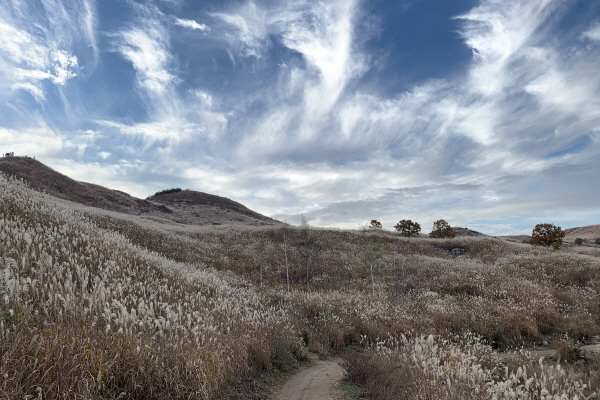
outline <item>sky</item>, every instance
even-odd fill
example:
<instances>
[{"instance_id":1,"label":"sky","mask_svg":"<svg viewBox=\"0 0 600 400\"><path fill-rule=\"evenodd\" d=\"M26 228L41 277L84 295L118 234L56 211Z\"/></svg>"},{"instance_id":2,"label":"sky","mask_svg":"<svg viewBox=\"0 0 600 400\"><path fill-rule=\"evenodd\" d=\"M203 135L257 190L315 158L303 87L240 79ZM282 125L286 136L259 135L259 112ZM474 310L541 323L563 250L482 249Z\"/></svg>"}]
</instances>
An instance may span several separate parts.
<instances>
[{"instance_id":1,"label":"sky","mask_svg":"<svg viewBox=\"0 0 600 400\"><path fill-rule=\"evenodd\" d=\"M427 233L437 219L492 235L530 233L536 223L552 223L566 228L600 223L600 3L596 0L223 0L2 0L0 20L0 151L31 156L77 180L95 183L143 198L163 189L180 187L228 197L270 217L296 224L303 214L311 226L356 229L377 218L389 230L401 219L417 220Z\"/></svg>"}]
</instances>

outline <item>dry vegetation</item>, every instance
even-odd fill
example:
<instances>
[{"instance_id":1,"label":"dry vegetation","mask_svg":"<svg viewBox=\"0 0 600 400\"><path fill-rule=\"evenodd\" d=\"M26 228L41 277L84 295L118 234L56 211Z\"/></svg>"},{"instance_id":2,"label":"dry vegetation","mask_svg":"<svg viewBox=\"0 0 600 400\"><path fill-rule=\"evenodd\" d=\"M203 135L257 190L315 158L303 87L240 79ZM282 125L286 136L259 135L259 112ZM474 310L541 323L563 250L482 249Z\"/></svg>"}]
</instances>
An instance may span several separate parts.
<instances>
[{"instance_id":1,"label":"dry vegetation","mask_svg":"<svg viewBox=\"0 0 600 400\"><path fill-rule=\"evenodd\" d=\"M568 247L558 251L478 237L459 237L452 240L408 238L380 231L346 231L285 227L253 227L231 226L197 227L155 222L130 215L84 207L35 192L20 181L0 179L0 399L33 398L212 399L257 397L248 383L267 371L293 369L308 351L324 353L352 347L362 350L346 355L350 377L362 387L366 399L472 399L595 398L600 386L597 366L574 358L560 364L532 364L525 360L502 365L492 356L496 351L550 341L565 348L600 334L600 250L586 247ZM455 259L447 251L457 247L466 251ZM288 270L292 288L288 295L286 278Z\"/></svg>"}]
</instances>

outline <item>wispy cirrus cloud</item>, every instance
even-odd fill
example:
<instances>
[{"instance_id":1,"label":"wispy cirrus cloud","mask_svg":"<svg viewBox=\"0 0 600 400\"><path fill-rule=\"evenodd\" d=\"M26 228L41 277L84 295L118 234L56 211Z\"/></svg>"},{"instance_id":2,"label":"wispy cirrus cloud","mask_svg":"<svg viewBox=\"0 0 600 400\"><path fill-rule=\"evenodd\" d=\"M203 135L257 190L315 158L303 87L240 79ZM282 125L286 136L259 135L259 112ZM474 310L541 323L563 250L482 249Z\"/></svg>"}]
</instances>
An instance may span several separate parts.
<instances>
[{"instance_id":1,"label":"wispy cirrus cloud","mask_svg":"<svg viewBox=\"0 0 600 400\"><path fill-rule=\"evenodd\" d=\"M596 23L582 34L582 36L591 40L598 41L600 41L600 23Z\"/></svg>"},{"instance_id":2,"label":"wispy cirrus cloud","mask_svg":"<svg viewBox=\"0 0 600 400\"><path fill-rule=\"evenodd\" d=\"M473 8L446 15L456 29L436 33L437 26L420 27L408 20L420 9L418 1L402 9L397 22L384 18L397 3L354 0L308 1L248 0L203 6L199 2L162 0L96 3L40 0L43 9L60 2L55 10L41 12L39 32L31 29L34 13L17 13L15 3L24 10L30 3L11 0L9 9L0 10L0 22L12 29L0 50L0 74L9 78L2 88L10 97L13 84L38 95L40 105L48 105L48 88L59 87L59 101L80 105L64 125L47 123L45 129L33 130L70 155L71 161L59 164L68 172L86 171L84 159L100 172L93 174L98 183L135 182L135 194L147 195L163 187L188 187L231 197L263 213L294 222L304 213L312 224L354 227L378 217L388 229L402 217L425 223L443 217L453 224L489 228L491 233L517 231L553 210L574 221L598 214L595 204L594 174L600 167L600 93L598 25L591 17L578 24L569 19L573 4L556 0L517 2L479 0ZM450 73L441 64L435 79L403 77L405 64L413 62L393 43L383 47L381 38L399 33L392 24L407 24L419 52L436 52L422 36L438 34L465 51ZM22 121L49 118L40 108L24 111L15 103ZM409 83L398 89L386 84L397 76ZM98 77L89 86L83 84L96 64ZM3 131L13 142L20 143L15 129ZM94 103L84 96L90 88L100 97ZM80 85L79 98L65 88ZM77 17L64 11L77 8ZM77 64L69 63L69 56L77 57Z\"/></svg>"},{"instance_id":3,"label":"wispy cirrus cloud","mask_svg":"<svg viewBox=\"0 0 600 400\"><path fill-rule=\"evenodd\" d=\"M0 63L0 74L5 75L4 83L13 91L21 89L28 91L36 100L41 101L45 98L43 86L43 81L48 81L58 85L63 85L70 79L76 76L79 69L77 57L64 50L54 49L43 43L25 31L16 28L10 25L0 22L0 53L3 57Z\"/></svg>"},{"instance_id":4,"label":"wispy cirrus cloud","mask_svg":"<svg viewBox=\"0 0 600 400\"><path fill-rule=\"evenodd\" d=\"M176 80L175 75L171 72L174 60L169 48L169 34L162 20L164 16L156 6L133 3L133 9L136 14L131 24L113 35L115 48L123 57L131 63L136 73L138 86L152 96L162 96Z\"/></svg>"},{"instance_id":5,"label":"wispy cirrus cloud","mask_svg":"<svg viewBox=\"0 0 600 400\"><path fill-rule=\"evenodd\" d=\"M266 49L268 45L268 35L271 23L271 19L270 12L258 5L254 1L250 1L229 12L217 12L209 14L226 26L222 32L223 38L231 47L231 51L246 56L260 57Z\"/></svg>"},{"instance_id":6,"label":"wispy cirrus cloud","mask_svg":"<svg viewBox=\"0 0 600 400\"><path fill-rule=\"evenodd\" d=\"M194 20L176 18L175 20L175 24L182 27L194 30L206 31L210 31L210 29L207 25L203 24L200 24Z\"/></svg>"},{"instance_id":7,"label":"wispy cirrus cloud","mask_svg":"<svg viewBox=\"0 0 600 400\"><path fill-rule=\"evenodd\" d=\"M93 1L87 0L80 2L65 2L53 0L45 0L38 4L17 0L7 0L0 11L0 73L3 77L3 87L13 92L20 90L28 91L38 102L45 100L46 82L57 86L64 86L67 82L81 73L82 67L80 58L74 54L74 46L80 43L90 44L93 53L97 55L95 24L95 5Z\"/></svg>"}]
</instances>

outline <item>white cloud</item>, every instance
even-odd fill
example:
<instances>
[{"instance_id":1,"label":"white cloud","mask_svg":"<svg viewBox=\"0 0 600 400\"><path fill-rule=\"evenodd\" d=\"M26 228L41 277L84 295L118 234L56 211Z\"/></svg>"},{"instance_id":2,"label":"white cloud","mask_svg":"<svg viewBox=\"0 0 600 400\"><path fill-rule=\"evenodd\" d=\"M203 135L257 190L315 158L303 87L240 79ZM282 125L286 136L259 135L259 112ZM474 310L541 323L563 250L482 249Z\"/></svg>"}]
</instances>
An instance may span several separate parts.
<instances>
[{"instance_id":1,"label":"white cloud","mask_svg":"<svg viewBox=\"0 0 600 400\"><path fill-rule=\"evenodd\" d=\"M95 22L95 4L92 0L78 1L42 0L38 3L15 0L5 2L0 10L0 75L3 81L0 88L15 90L25 90L31 93L39 103L45 100L45 84L50 83L60 87L66 85L68 81L80 74L82 70L81 58L74 54L74 43L88 43L97 59L96 27Z\"/></svg>"},{"instance_id":2,"label":"white cloud","mask_svg":"<svg viewBox=\"0 0 600 400\"><path fill-rule=\"evenodd\" d=\"M488 96L497 94L513 82L510 75L510 63L525 55L522 51L532 45L531 41L536 32L559 3L557 0L540 0L528 2L514 2L482 1L480 5L463 15L457 17L464 24L461 32L467 45L473 50L475 67L471 69L471 86L479 93Z\"/></svg>"},{"instance_id":3,"label":"white cloud","mask_svg":"<svg viewBox=\"0 0 600 400\"><path fill-rule=\"evenodd\" d=\"M353 51L354 33L354 20L358 11L357 1L348 0L316 3L301 3L289 13L284 13L275 17L275 23L282 37L282 41L285 46L301 54L307 62L318 74L319 78L316 84L308 85L305 93L305 121L315 116L319 117L329 112L336 103L350 78L354 77L366 71L361 54Z\"/></svg>"},{"instance_id":4,"label":"white cloud","mask_svg":"<svg viewBox=\"0 0 600 400\"><path fill-rule=\"evenodd\" d=\"M57 85L64 85L70 79L76 76L79 68L77 57L70 54L64 50L54 50L41 43L28 33L0 21L0 55L4 57L0 64L0 72L3 72L8 79L8 83L13 90L22 89L28 90L39 102L45 98L41 83L46 80L50 81Z\"/></svg>"},{"instance_id":5,"label":"white cloud","mask_svg":"<svg viewBox=\"0 0 600 400\"><path fill-rule=\"evenodd\" d=\"M0 134L3 146L14 151L16 156L28 156L40 158L55 157L78 151L78 146L69 139L66 134L57 133L44 124L41 120L37 120L25 131L4 128L0 127Z\"/></svg>"},{"instance_id":6,"label":"white cloud","mask_svg":"<svg viewBox=\"0 0 600 400\"><path fill-rule=\"evenodd\" d=\"M144 141L146 148L158 141L168 149L177 147L186 143L191 143L192 139L203 140L214 142L223 136L227 129L228 123L227 115L215 110L216 102L208 92L198 90L190 93L190 99L182 99L171 94L167 95L162 101L171 101L170 106L161 110L157 109L154 114L148 121L125 124L121 122L108 120L95 120L103 129L113 131L118 134L131 137L140 138Z\"/></svg>"},{"instance_id":7,"label":"white cloud","mask_svg":"<svg viewBox=\"0 0 600 400\"><path fill-rule=\"evenodd\" d=\"M248 56L260 57L267 44L267 38L270 24L269 19L268 12L255 4L252 0L230 13L213 13L209 15L225 23L230 30L226 30L224 34L226 39L230 44L235 52Z\"/></svg>"},{"instance_id":8,"label":"white cloud","mask_svg":"<svg viewBox=\"0 0 600 400\"><path fill-rule=\"evenodd\" d=\"M583 33L582 36L591 40L596 41L600 41L600 23L596 23L588 30Z\"/></svg>"},{"instance_id":9,"label":"white cloud","mask_svg":"<svg viewBox=\"0 0 600 400\"><path fill-rule=\"evenodd\" d=\"M172 61L172 57L168 49L167 39L167 33L157 21L147 21L146 25L142 28L132 28L128 30L120 32L118 36L117 49L131 63L136 72L139 86L147 91L151 94L162 95L175 80L175 76L168 70Z\"/></svg>"},{"instance_id":10,"label":"white cloud","mask_svg":"<svg viewBox=\"0 0 600 400\"><path fill-rule=\"evenodd\" d=\"M135 177L146 167L143 161L111 163L83 162L57 157L40 160L57 171L79 181L95 183L111 189L120 190L133 196L140 198L144 198L149 195L152 191L151 185L143 181L139 183L134 182Z\"/></svg>"},{"instance_id":11,"label":"white cloud","mask_svg":"<svg viewBox=\"0 0 600 400\"><path fill-rule=\"evenodd\" d=\"M210 29L207 25L203 24L200 24L194 20L183 19L177 18L175 22L176 25L186 28L194 30L206 31L210 31Z\"/></svg>"}]
</instances>

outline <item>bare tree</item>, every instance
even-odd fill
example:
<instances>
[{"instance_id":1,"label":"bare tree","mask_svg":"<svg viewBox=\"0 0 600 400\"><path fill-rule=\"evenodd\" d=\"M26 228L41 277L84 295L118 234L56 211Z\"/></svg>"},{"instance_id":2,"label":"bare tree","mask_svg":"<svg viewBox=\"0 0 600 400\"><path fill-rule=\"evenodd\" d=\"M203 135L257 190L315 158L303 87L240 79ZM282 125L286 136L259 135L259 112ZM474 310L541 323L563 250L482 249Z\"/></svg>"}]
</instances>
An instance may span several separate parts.
<instances>
[{"instance_id":1,"label":"bare tree","mask_svg":"<svg viewBox=\"0 0 600 400\"><path fill-rule=\"evenodd\" d=\"M311 289L310 290L311 273L313 272L319 252L319 248L311 234L310 227L305 217L302 214L300 228L301 232L302 246L301 253L302 251L302 258L305 270L307 291L310 295Z\"/></svg>"},{"instance_id":2,"label":"bare tree","mask_svg":"<svg viewBox=\"0 0 600 400\"><path fill-rule=\"evenodd\" d=\"M287 226L288 225L284 224L281 229L282 229L283 237L283 244L285 259L286 271L287 291L288 296L290 293L290 287L289 270L289 266L287 252Z\"/></svg>"},{"instance_id":3,"label":"bare tree","mask_svg":"<svg viewBox=\"0 0 600 400\"><path fill-rule=\"evenodd\" d=\"M366 227L362 229L362 259L363 263L369 270L371 279L372 289L372 295L375 296L375 270L381 261L382 256L381 251L381 246L379 242L379 238L377 236L368 234L368 230Z\"/></svg>"}]
</instances>

